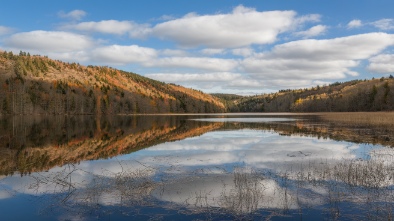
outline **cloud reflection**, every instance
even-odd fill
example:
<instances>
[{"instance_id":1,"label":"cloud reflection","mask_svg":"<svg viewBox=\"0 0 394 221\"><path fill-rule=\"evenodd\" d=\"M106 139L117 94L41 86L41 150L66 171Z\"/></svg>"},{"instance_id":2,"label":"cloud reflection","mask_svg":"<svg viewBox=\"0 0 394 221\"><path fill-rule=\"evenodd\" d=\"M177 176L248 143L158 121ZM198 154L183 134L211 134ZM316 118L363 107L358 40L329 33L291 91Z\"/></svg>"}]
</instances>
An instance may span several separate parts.
<instances>
[{"instance_id":1,"label":"cloud reflection","mask_svg":"<svg viewBox=\"0 0 394 221\"><path fill-rule=\"evenodd\" d=\"M153 193L158 199L184 205L193 208L202 208L219 207L237 213L253 212L255 210L264 208L287 209L296 209L298 206L294 196L284 188L279 186L276 181L259 177L253 177L253 174L243 172L237 177L237 173L220 175L189 178L172 183L167 184Z\"/></svg>"},{"instance_id":2,"label":"cloud reflection","mask_svg":"<svg viewBox=\"0 0 394 221\"><path fill-rule=\"evenodd\" d=\"M245 129L243 130L210 132L199 137L187 139L174 143L166 143L155 146L141 152L139 161L151 165L168 164L180 166L198 166L203 167L207 165L242 164L259 169L269 169L274 170L284 164L297 163L301 161L315 161L322 160L337 161L345 159L356 159L358 150L360 145L351 143L297 136L281 136L275 133Z\"/></svg>"},{"instance_id":3,"label":"cloud reflection","mask_svg":"<svg viewBox=\"0 0 394 221\"><path fill-rule=\"evenodd\" d=\"M0 184L12 187L12 191L32 195L52 194L59 197L62 204L72 208L106 206L112 206L128 208L144 204L151 205L153 199L194 210L204 208L219 208L234 214L252 213L260 209L271 209L288 210L327 204L335 200L331 195L345 191L347 195L338 200L350 202L367 199L369 195L364 191L357 192L357 198L352 197L343 189L346 184L377 188L388 187L393 184L384 173L390 170L391 166L369 163L370 161L390 156L394 150L374 148L366 151L362 145L303 136L284 136L268 131L243 129L241 130L215 131L204 134L198 137L189 138L179 141L163 143L134 153L106 160L86 161L79 164L55 168L48 171L22 177L14 176L3 178ZM354 167L360 168L355 177L349 177L348 172ZM371 171L380 176L364 176L361 168ZM8 193L0 190L0 199L12 197ZM338 180L342 183L333 185L328 180ZM366 154L364 159L359 159L362 153ZM372 180L384 177L378 182ZM387 198L385 202L390 202L391 198ZM376 200L383 200L377 196Z\"/></svg>"}]
</instances>

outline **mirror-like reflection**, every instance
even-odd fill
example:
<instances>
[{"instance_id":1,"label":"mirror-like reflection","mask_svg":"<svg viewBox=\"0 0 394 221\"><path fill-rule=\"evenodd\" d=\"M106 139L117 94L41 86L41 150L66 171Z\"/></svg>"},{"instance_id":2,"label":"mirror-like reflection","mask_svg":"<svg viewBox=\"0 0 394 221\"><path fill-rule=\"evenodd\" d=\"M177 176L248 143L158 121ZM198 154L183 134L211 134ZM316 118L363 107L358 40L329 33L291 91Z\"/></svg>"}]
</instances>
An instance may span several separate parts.
<instances>
[{"instance_id":1,"label":"mirror-like reflection","mask_svg":"<svg viewBox=\"0 0 394 221\"><path fill-rule=\"evenodd\" d=\"M393 218L394 202L394 149L387 146L387 139L377 142L383 145L373 145L368 136L349 142L358 129L321 121L315 116L243 116L226 116L196 116L120 116L116 118L69 117L53 119L2 119L2 152L7 153L1 156L0 199L1 219L42 220L130 220L186 220L285 220L290 219L389 220ZM24 215L13 212L12 207L15 203L29 206L29 210ZM347 130L352 135L341 140L333 133L335 129ZM26 135L23 140L19 133L24 131Z\"/></svg>"},{"instance_id":2,"label":"mirror-like reflection","mask_svg":"<svg viewBox=\"0 0 394 221\"><path fill-rule=\"evenodd\" d=\"M202 122L187 121L182 117L144 116L116 117L95 117L91 116L55 117L21 117L17 116L10 119L6 118L0 120L0 174L5 175L17 172L24 174L39 171L44 171L56 166L60 166L69 163L77 163L83 160L91 160L107 158L131 152L160 143L182 139L191 136L196 136L220 127L220 124L210 124Z\"/></svg>"}]
</instances>

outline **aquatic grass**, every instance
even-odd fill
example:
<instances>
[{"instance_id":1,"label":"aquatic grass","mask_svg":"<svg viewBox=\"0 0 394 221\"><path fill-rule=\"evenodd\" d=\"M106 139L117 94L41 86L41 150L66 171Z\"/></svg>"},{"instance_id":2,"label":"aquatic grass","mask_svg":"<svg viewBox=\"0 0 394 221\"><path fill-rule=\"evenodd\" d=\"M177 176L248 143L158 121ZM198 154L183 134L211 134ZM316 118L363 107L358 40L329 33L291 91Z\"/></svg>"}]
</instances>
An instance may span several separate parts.
<instances>
[{"instance_id":1,"label":"aquatic grass","mask_svg":"<svg viewBox=\"0 0 394 221\"><path fill-rule=\"evenodd\" d=\"M297 162L281 167L281 171L274 171L258 170L244 166L239 166L229 170L222 168L220 174L204 174L200 168L178 177L171 173L165 174L159 179L154 179L152 173L159 169L143 164L137 168L118 160L120 170L114 172L103 169L101 173L89 173L72 165L61 171L29 175L36 181L29 187L37 189L37 193L44 188L50 186L54 187L52 197L45 212L63 208L70 212L78 214L110 214L120 212L129 216L135 216L140 215L138 207L142 206L154 208L159 207L169 212L165 214L141 214L154 219L158 217L164 218L175 212L187 217L197 215L202 216L207 220L219 220L223 218L228 218L242 220L259 218L268 220L274 217L289 218L296 216L308 215L308 211L319 207L322 213L331 219L364 220L368 219L379 220L392 220L394 207L394 167L392 156L385 154L380 155L376 154L369 160L361 160L357 159L340 161L320 160L305 162ZM219 197L213 197L214 190L206 189L191 189L192 193L186 192L189 184L207 181L208 178L223 186ZM173 197L183 199L182 196L189 196L182 202L175 202L159 199L167 191L173 191ZM73 176L82 174L92 176L86 180L75 180Z\"/></svg>"},{"instance_id":2,"label":"aquatic grass","mask_svg":"<svg viewBox=\"0 0 394 221\"><path fill-rule=\"evenodd\" d=\"M384 128L390 127L394 127L394 112L335 112L331 113L326 113L318 114L321 119L331 122L336 123L340 123L357 126L373 126L386 127Z\"/></svg>"}]
</instances>

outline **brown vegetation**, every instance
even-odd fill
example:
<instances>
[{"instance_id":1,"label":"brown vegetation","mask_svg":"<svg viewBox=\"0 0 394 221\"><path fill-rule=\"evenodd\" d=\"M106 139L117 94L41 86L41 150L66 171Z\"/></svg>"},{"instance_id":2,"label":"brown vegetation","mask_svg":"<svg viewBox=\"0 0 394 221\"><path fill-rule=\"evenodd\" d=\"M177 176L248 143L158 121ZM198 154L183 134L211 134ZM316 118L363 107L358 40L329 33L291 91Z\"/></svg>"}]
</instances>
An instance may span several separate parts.
<instances>
[{"instance_id":1,"label":"brown vegetation","mask_svg":"<svg viewBox=\"0 0 394 221\"><path fill-rule=\"evenodd\" d=\"M38 56L32 56L23 52L18 55L14 55L10 52L1 52L0 57L0 115L15 114L25 115L30 114L60 115L101 114L125 114L148 113L201 113L224 112L224 105L216 98L198 91L149 79L133 73L122 71L108 67L90 66L86 67L75 63L68 63L52 60L46 57Z\"/></svg>"},{"instance_id":2,"label":"brown vegetation","mask_svg":"<svg viewBox=\"0 0 394 221\"><path fill-rule=\"evenodd\" d=\"M370 111L394 111L394 78L390 77L384 78L368 80L355 80L341 83L337 82L326 86L319 86L307 89L286 90L282 90L276 93L266 94L255 96L244 97L240 98L236 97L216 95L220 98L225 100L229 111L234 112L347 112Z\"/></svg>"},{"instance_id":3,"label":"brown vegetation","mask_svg":"<svg viewBox=\"0 0 394 221\"><path fill-rule=\"evenodd\" d=\"M364 126L368 127L377 126L381 128L394 128L394 112L356 112L358 113L350 112L340 113L324 113L319 115L322 119L327 121L344 124L356 126Z\"/></svg>"}]
</instances>

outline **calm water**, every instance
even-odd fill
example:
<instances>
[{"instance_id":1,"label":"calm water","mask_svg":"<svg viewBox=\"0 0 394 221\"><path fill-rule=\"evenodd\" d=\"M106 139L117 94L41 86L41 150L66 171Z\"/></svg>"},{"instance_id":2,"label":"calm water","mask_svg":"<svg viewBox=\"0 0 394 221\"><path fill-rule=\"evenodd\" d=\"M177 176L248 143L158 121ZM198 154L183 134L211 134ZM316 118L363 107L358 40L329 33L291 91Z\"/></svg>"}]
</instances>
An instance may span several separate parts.
<instances>
[{"instance_id":1,"label":"calm water","mask_svg":"<svg viewBox=\"0 0 394 221\"><path fill-rule=\"evenodd\" d=\"M392 220L394 216L394 149L386 145L388 140L369 142L375 137L372 128L348 128L321 121L316 116L298 115L185 115L181 116L128 116L108 118L80 117L17 117L0 119L0 220L295 220Z\"/></svg>"}]
</instances>

